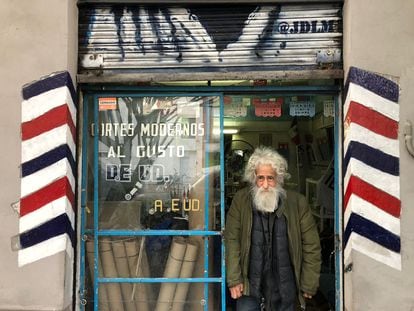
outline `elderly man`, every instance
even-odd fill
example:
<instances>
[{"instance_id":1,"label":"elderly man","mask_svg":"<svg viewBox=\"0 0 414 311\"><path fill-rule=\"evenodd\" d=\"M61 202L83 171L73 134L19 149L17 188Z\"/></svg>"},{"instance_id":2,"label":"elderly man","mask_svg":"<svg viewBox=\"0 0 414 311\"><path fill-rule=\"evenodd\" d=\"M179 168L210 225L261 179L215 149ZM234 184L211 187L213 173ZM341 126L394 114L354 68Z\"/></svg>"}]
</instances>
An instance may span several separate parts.
<instances>
[{"instance_id":1,"label":"elderly man","mask_svg":"<svg viewBox=\"0 0 414 311\"><path fill-rule=\"evenodd\" d=\"M311 212L304 197L300 194L283 189L284 179L289 177L286 160L273 149L265 147L258 147L250 158L245 169L244 178L251 186L238 191L235 195L227 215L225 235L227 280L232 299L237 299L237 311L257 310L276 311L292 311L297 310L298 304L305 309L305 298L310 299L317 291L319 284L321 257L320 243L317 229Z\"/></svg>"}]
</instances>

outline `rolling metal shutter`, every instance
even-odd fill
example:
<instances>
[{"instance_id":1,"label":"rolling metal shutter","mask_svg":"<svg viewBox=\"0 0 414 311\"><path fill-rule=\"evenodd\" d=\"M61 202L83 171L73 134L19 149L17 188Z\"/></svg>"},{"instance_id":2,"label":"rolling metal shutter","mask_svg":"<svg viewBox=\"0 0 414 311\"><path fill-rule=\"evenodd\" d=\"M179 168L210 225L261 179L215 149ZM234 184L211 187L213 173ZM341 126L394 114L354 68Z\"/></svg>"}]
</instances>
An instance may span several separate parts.
<instances>
[{"instance_id":1,"label":"rolling metal shutter","mask_svg":"<svg viewBox=\"0 0 414 311\"><path fill-rule=\"evenodd\" d=\"M169 70L180 72L193 72L267 70L277 71L290 70L342 69L342 5L338 3L301 4L283 4L247 5L243 4L190 5L174 5L98 4L80 5L79 40L80 73L99 71L101 75L107 71L128 72L153 72Z\"/></svg>"}]
</instances>

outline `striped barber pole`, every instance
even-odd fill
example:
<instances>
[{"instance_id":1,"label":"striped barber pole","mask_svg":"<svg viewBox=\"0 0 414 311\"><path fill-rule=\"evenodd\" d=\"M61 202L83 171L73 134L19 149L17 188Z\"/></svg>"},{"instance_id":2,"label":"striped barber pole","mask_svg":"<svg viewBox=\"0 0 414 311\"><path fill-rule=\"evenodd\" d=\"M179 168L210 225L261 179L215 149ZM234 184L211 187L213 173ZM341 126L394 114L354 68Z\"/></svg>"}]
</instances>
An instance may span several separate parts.
<instances>
[{"instance_id":1,"label":"striped barber pole","mask_svg":"<svg viewBox=\"0 0 414 311\"><path fill-rule=\"evenodd\" d=\"M344 185L345 193L344 200L345 212L344 219L345 231L344 235L345 253L345 264L350 263L352 250L357 251L401 271L400 215L401 211L398 127L399 121L399 107L398 103L399 91L398 85L392 81L376 74L356 68L351 67L346 84L346 100L344 106Z\"/></svg>"},{"instance_id":2,"label":"striped barber pole","mask_svg":"<svg viewBox=\"0 0 414 311\"><path fill-rule=\"evenodd\" d=\"M69 255L73 255L75 232L75 209L76 143L76 93L68 72L59 72L23 87L22 117L21 132L22 141L21 168L21 195L20 204L18 265L22 266L63 251L67 251Z\"/></svg>"}]
</instances>

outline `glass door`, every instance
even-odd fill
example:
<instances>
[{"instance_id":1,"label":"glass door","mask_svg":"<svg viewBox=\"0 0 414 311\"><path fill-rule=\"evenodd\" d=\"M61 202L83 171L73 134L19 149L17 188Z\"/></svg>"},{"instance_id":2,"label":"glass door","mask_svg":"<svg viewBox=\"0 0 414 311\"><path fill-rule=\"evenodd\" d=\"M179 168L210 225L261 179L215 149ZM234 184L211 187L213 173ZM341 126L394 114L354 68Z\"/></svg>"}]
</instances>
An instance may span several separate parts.
<instances>
[{"instance_id":1,"label":"glass door","mask_svg":"<svg viewBox=\"0 0 414 311\"><path fill-rule=\"evenodd\" d=\"M84 96L84 108L82 190L80 293L82 310L160 311L165 310L225 310L225 294L222 233L224 226L224 180L222 147L222 96L218 94L142 94L95 93Z\"/></svg>"},{"instance_id":2,"label":"glass door","mask_svg":"<svg viewBox=\"0 0 414 311\"><path fill-rule=\"evenodd\" d=\"M248 185L244 179L245 165L256 147L261 146L271 147L287 160L290 177L285 180L283 187L289 194L294 192L304 196L317 224L321 247L321 268L319 288L313 299L307 302L309 310L333 310L339 306L340 295L337 293L340 287L339 264L338 260L340 255L337 243L341 229L339 219L338 183L335 179L337 166L339 133L337 133L338 121L336 110L338 106L336 93L317 92L275 92L270 90L263 92L226 92L224 98L223 119L225 171L225 211L229 209L235 193ZM227 298L227 310L236 310L236 301Z\"/></svg>"}]
</instances>

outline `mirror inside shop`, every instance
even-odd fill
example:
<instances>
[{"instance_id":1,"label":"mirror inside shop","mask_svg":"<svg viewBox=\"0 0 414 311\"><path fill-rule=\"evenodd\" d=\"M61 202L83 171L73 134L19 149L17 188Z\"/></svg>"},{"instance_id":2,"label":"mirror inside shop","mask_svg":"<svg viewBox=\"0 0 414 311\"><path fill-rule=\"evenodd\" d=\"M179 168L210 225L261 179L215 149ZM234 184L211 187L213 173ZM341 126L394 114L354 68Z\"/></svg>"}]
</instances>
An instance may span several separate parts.
<instances>
[{"instance_id":1,"label":"mirror inside shop","mask_svg":"<svg viewBox=\"0 0 414 311\"><path fill-rule=\"evenodd\" d=\"M222 242L220 234L208 236L198 235L167 235L164 230L221 231L235 193L247 185L243 178L244 166L257 146L270 146L286 159L290 176L284 183L284 188L302 193L310 207L318 229L322 250L322 264L319 291L309 303L310 310L329 310L335 303L334 232L334 123L335 97L331 95L238 94L189 96L128 96L98 98L98 120L93 113L89 113L84 172L86 193L83 235L85 244L84 299L86 310L93 310L96 294L94 290L94 275L110 278L218 278L222 276ZM235 310L235 302L227 292L223 297L220 283L147 282L131 283L99 283L99 310L206 310L220 310L224 299L228 311ZM101 230L152 230L153 234L132 236L119 235L93 236L95 225ZM94 102L91 96L88 106L93 110ZM96 248L99 252L98 260L94 260Z\"/></svg>"}]
</instances>

